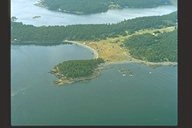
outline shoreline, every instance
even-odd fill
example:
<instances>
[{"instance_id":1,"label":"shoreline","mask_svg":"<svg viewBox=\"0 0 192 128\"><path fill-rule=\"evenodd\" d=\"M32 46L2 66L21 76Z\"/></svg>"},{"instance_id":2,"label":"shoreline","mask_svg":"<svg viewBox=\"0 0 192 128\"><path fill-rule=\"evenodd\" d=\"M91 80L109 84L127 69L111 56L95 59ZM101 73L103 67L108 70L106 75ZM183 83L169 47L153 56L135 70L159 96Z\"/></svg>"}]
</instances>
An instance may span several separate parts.
<instances>
[{"instance_id":1,"label":"shoreline","mask_svg":"<svg viewBox=\"0 0 192 128\"><path fill-rule=\"evenodd\" d=\"M84 81L93 79L99 76L101 73L102 68L109 65L119 64L134 63L139 64L143 64L150 67L167 66L175 66L179 63L177 62L152 62L136 59L134 58L128 53L126 58L122 60L115 60L106 61L97 68L95 69L94 73L90 76L86 77L82 77L71 79L72 78L67 78L62 74L60 72L58 68L58 67L53 68L51 72L51 74L54 74L57 78L57 80L55 80L55 84L61 86L74 83L81 81ZM99 52L90 46L89 46L84 42L82 42L65 40L62 42L68 42L72 44L78 45L85 48L89 49L94 55L93 59L95 59L99 58ZM100 58L104 59L102 57L102 56ZM106 59L105 57L104 61Z\"/></svg>"},{"instance_id":2,"label":"shoreline","mask_svg":"<svg viewBox=\"0 0 192 128\"><path fill-rule=\"evenodd\" d=\"M50 72L52 74L56 76L56 77L58 79L53 82L59 86L61 86L74 83L82 81L90 80L98 77L99 75L100 77L102 66L103 65L99 65L94 71L93 74L87 77L72 78L68 78L66 77L62 74L60 72L58 68L58 67L53 68Z\"/></svg>"},{"instance_id":3,"label":"shoreline","mask_svg":"<svg viewBox=\"0 0 192 128\"><path fill-rule=\"evenodd\" d=\"M132 63L139 64L143 64L147 66L151 67L155 66L153 67L164 66L174 66L178 65L178 62L150 62L139 60L137 61L133 60L135 61L129 60L124 60L126 61L112 62L108 62L104 64L105 66L112 65L125 64Z\"/></svg>"},{"instance_id":4,"label":"shoreline","mask_svg":"<svg viewBox=\"0 0 192 128\"><path fill-rule=\"evenodd\" d=\"M177 62L168 62L170 61L164 62L153 62L147 61L136 59L129 55L129 59L127 59L119 61L113 61L105 62L104 65L118 64L131 63L137 63L144 64L148 66L163 66L172 65L176 65L179 63ZM94 58L92 59L96 59L99 58L99 53L93 48L89 46L84 43L81 43L77 41L64 40L64 42L67 42L81 46L90 50L91 50L94 55Z\"/></svg>"}]
</instances>

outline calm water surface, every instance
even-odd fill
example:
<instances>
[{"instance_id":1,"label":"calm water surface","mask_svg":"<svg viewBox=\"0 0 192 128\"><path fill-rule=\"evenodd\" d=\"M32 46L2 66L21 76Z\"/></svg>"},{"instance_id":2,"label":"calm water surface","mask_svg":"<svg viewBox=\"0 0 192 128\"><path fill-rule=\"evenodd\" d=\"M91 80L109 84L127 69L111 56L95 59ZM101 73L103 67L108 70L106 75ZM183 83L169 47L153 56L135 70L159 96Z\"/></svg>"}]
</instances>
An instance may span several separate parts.
<instances>
[{"instance_id":1,"label":"calm water surface","mask_svg":"<svg viewBox=\"0 0 192 128\"><path fill-rule=\"evenodd\" d=\"M140 64L131 63L106 66L99 77L95 79L64 86L60 87L56 86L53 81L57 78L48 72L57 64L63 61L78 59L90 59L94 56L89 50L76 45L37 46L33 45L20 46L18 45L11 45L11 125L177 125L177 66L164 66L153 68ZM37 0L11 0L11 16L16 16L19 22L23 22L25 24L30 24L38 26L45 25L60 25L83 24L117 23L125 19L129 19L137 17L146 16L162 15L170 13L178 9L174 6L164 6L148 9L134 9L110 10L104 13L80 16L55 12L50 11L33 5ZM128 69L133 72L133 76L126 74L122 74L121 70L126 70ZM34 16L41 16L41 18L33 19Z\"/></svg>"},{"instance_id":2,"label":"calm water surface","mask_svg":"<svg viewBox=\"0 0 192 128\"><path fill-rule=\"evenodd\" d=\"M106 66L99 77L95 79L59 87L54 84L55 77L49 73L52 67L65 60L76 59L89 59L93 57L92 53L89 50L76 45L39 46L32 45L24 46L15 45L11 47L11 121L12 125L177 125L177 66L164 66L153 68L140 64L131 63ZM125 70L128 69L133 72L133 76L128 75L124 75L119 70Z\"/></svg>"},{"instance_id":3,"label":"calm water surface","mask_svg":"<svg viewBox=\"0 0 192 128\"><path fill-rule=\"evenodd\" d=\"M106 12L102 13L95 14L89 15L80 15L82 16L76 15L63 13L50 11L44 8L38 7L33 4L37 2L37 0L11 0L11 16L15 16L18 18L17 22L22 22L25 24L31 24L36 26L40 26L45 25L45 26L52 25L62 25L83 24L93 24L112 23L116 23L122 21L126 19L130 19L138 17L149 16L155 16L168 14L177 10L177 7L173 6L162 6L154 8L136 9L130 9L114 10L110 10ZM41 16L41 18L39 18L33 19L34 16Z\"/></svg>"}]
</instances>

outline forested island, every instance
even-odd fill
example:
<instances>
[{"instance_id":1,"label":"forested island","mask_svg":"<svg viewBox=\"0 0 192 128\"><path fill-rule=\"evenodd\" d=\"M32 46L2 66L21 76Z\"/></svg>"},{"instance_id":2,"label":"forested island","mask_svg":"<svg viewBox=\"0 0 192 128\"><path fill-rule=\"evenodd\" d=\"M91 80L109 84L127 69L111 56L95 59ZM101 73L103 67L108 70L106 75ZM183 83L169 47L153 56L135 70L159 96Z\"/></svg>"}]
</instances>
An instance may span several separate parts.
<instances>
[{"instance_id":1,"label":"forested island","mask_svg":"<svg viewBox=\"0 0 192 128\"><path fill-rule=\"evenodd\" d=\"M39 3L35 4L38 6L44 7L50 10L62 12L67 13L77 14L80 15L97 13L104 12L108 11L109 9L113 9L132 8L150 8L159 6L164 5L171 5L171 1L169 0L138 0L140 1L134 0L94 0L40 0Z\"/></svg>"},{"instance_id":2,"label":"forested island","mask_svg":"<svg viewBox=\"0 0 192 128\"><path fill-rule=\"evenodd\" d=\"M104 60L100 58L96 59L86 60L73 60L65 61L61 63L60 63L53 68L51 72L52 73L57 76L58 80L56 80L56 84L74 83L75 82L85 80L91 79L98 76L99 72L97 71L99 70L98 68L101 63L104 63Z\"/></svg>"}]
</instances>

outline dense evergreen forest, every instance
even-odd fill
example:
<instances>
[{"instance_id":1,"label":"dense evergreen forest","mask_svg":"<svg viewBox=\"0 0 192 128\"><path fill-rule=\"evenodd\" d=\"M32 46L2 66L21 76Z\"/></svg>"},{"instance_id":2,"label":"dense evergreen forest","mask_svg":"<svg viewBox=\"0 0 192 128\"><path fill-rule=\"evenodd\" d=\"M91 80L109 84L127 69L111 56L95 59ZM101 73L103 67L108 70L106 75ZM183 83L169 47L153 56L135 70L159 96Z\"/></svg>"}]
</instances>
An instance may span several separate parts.
<instances>
[{"instance_id":1,"label":"dense evergreen forest","mask_svg":"<svg viewBox=\"0 0 192 128\"><path fill-rule=\"evenodd\" d=\"M65 77L74 79L75 78L84 77L88 77L92 75L93 75L93 74L95 70L98 66L99 64L104 63L104 60L100 58L96 59L86 60L73 60L65 61L61 63L60 63L55 67L58 67L60 73L64 75Z\"/></svg>"},{"instance_id":2,"label":"dense evergreen forest","mask_svg":"<svg viewBox=\"0 0 192 128\"><path fill-rule=\"evenodd\" d=\"M110 9L115 8L119 8L117 9L124 8L147 8L156 7L162 5L166 5L171 4L170 0L41 0L38 5L44 7L45 7L50 10L58 11L67 13L82 14L90 14L94 13L105 12Z\"/></svg>"},{"instance_id":3,"label":"dense evergreen forest","mask_svg":"<svg viewBox=\"0 0 192 128\"><path fill-rule=\"evenodd\" d=\"M36 44L38 43L43 45L44 44L55 44L62 43L63 40L97 40L104 39L107 37L114 37L120 35L125 35L128 33L130 34L135 32L136 31L144 29L152 29L165 27L172 26L176 25L177 21L177 12L174 12L168 15L158 16L142 17L129 20L126 20L116 24L100 24L92 25L94 24L80 25L56 26L46 26L36 27L32 25L25 25L19 22L11 22L11 41L15 44Z\"/></svg>"},{"instance_id":4,"label":"dense evergreen forest","mask_svg":"<svg viewBox=\"0 0 192 128\"><path fill-rule=\"evenodd\" d=\"M173 30L175 31L163 33L158 32L158 31L153 34L145 34L133 36L127 40L124 44L124 47L128 47L130 51L130 54L135 58L148 61L154 62L158 62L167 61L176 62L177 60L177 29Z\"/></svg>"}]
</instances>

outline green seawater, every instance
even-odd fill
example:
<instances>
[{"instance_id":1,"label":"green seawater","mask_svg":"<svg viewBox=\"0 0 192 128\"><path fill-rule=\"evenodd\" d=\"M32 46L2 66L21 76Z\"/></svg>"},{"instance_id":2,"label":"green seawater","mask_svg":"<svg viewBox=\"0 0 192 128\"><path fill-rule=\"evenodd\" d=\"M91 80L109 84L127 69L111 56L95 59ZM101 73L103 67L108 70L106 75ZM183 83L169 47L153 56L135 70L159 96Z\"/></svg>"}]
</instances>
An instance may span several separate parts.
<instances>
[{"instance_id":1,"label":"green seawater","mask_svg":"<svg viewBox=\"0 0 192 128\"><path fill-rule=\"evenodd\" d=\"M141 64L132 63L118 64L106 66L102 71L100 76L94 80L85 81L63 86L57 86L54 84L55 76L49 73L52 68L59 63L65 60L78 59L89 59L93 57L92 53L88 50L79 46L75 45L40 46L31 45L21 46L12 45L11 48L11 121L12 126L23 125L79 125L128 125L144 126L157 125L177 125L177 111L178 101L177 87L178 85L177 66L162 66L154 68ZM128 70L131 74L122 71L127 71Z\"/></svg>"}]
</instances>

